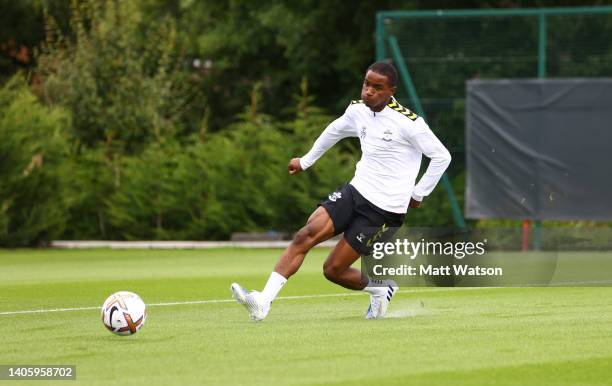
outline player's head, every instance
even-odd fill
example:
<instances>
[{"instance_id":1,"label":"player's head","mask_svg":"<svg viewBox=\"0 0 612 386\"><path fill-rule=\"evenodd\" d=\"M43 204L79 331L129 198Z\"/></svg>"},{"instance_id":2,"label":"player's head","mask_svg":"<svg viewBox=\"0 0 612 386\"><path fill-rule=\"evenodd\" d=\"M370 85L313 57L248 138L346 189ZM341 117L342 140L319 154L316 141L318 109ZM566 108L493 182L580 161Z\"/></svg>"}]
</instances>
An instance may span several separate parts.
<instances>
[{"instance_id":1,"label":"player's head","mask_svg":"<svg viewBox=\"0 0 612 386\"><path fill-rule=\"evenodd\" d=\"M376 62L368 67L362 88L361 98L367 106L376 111L378 111L388 103L391 97L396 92L397 73L396 69L390 64L383 62Z\"/></svg>"}]
</instances>

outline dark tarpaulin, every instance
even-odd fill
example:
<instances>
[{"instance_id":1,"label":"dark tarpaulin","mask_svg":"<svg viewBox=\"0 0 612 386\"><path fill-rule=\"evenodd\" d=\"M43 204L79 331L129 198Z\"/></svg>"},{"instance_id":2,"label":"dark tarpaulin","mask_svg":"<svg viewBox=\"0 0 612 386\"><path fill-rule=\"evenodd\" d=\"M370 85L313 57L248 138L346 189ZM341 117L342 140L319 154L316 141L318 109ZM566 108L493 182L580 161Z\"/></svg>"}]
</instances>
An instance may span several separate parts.
<instances>
[{"instance_id":1,"label":"dark tarpaulin","mask_svg":"<svg viewBox=\"0 0 612 386\"><path fill-rule=\"evenodd\" d=\"M576 219L612 220L612 78L590 78L584 79L517 80L475 80L467 82L466 137L467 171L466 198L466 216L470 218L557 219L571 220Z\"/></svg>"}]
</instances>

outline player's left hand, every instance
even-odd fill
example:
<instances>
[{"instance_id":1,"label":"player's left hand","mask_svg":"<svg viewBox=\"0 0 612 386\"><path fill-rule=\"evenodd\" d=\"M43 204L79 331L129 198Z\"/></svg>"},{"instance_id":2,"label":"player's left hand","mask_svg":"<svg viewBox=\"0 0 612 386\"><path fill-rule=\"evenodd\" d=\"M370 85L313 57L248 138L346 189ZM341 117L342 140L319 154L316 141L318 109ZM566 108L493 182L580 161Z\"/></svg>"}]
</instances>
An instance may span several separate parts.
<instances>
[{"instance_id":1,"label":"player's left hand","mask_svg":"<svg viewBox=\"0 0 612 386\"><path fill-rule=\"evenodd\" d=\"M421 204L421 201L418 201L413 198L412 197L409 204L409 208L419 208Z\"/></svg>"}]
</instances>

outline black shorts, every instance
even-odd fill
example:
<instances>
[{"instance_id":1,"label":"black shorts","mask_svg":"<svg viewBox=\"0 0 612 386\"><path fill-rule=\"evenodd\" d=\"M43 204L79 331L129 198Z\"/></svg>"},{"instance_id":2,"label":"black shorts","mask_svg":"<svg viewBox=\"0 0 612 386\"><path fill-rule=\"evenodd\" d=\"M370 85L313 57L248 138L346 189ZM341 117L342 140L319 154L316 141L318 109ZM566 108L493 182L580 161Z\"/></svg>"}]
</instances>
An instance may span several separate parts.
<instances>
[{"instance_id":1,"label":"black shorts","mask_svg":"<svg viewBox=\"0 0 612 386\"><path fill-rule=\"evenodd\" d=\"M360 255L365 256L371 254L374 243L384 241L390 238L403 223L405 215L386 211L379 208L367 200L351 185L347 183L334 192L330 193L327 200L322 201L318 204L324 207L330 215L334 225L334 236L344 232L344 238Z\"/></svg>"}]
</instances>

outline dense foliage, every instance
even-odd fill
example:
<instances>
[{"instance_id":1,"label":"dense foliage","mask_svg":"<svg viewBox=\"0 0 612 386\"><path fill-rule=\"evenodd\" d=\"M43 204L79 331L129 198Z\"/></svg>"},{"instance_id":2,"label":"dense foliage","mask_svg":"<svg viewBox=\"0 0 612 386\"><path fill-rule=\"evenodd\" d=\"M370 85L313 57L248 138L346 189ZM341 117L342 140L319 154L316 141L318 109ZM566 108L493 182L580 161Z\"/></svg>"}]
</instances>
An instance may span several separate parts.
<instances>
[{"instance_id":1,"label":"dense foliage","mask_svg":"<svg viewBox=\"0 0 612 386\"><path fill-rule=\"evenodd\" d=\"M106 0L26 0L17 2L0 0L4 14L0 15L0 141L0 245L40 245L57 238L80 239L223 239L238 231L297 231L321 198L351 177L359 155L358 142L347 139L329 151L310 171L294 178L286 175L287 160L305 153L321 130L358 95L364 70L373 59L375 11L382 9L465 8L498 6L500 2L392 0L355 2L346 0L314 1L271 0L267 2L167 0L126 1ZM446 193L439 187L419 210L409 217L410 224L451 225L452 219ZM464 176L462 166L450 175L461 202ZM442 138L458 136L452 127L441 124L437 132ZM517 1L501 6L538 5L532 2Z\"/></svg>"}]
</instances>

